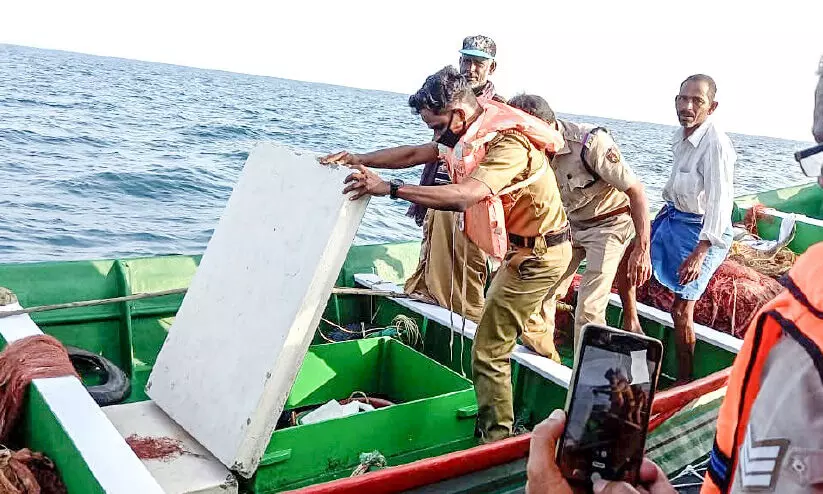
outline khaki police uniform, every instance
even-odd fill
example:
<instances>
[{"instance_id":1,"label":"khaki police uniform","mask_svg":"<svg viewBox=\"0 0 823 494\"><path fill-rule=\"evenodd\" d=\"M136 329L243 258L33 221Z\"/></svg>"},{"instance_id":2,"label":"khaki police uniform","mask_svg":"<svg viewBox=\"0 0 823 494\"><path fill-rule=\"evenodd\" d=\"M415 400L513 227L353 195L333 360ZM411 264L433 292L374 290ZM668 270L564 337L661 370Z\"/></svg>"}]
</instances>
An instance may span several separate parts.
<instances>
[{"instance_id":1,"label":"khaki police uniform","mask_svg":"<svg viewBox=\"0 0 823 494\"><path fill-rule=\"evenodd\" d=\"M487 255L457 228L457 212L428 209L425 217L419 263L414 273L407 279L404 289L405 293L421 295L440 306L447 308L475 322L479 322L485 300L485 288L488 276ZM465 272L465 293L463 284Z\"/></svg>"},{"instance_id":2,"label":"khaki police uniform","mask_svg":"<svg viewBox=\"0 0 823 494\"><path fill-rule=\"evenodd\" d=\"M478 401L478 427L484 441L494 441L511 435L514 420L511 383L510 356L514 348L517 336L522 332L530 315L536 311L547 294L553 298L560 284L568 275L572 247L568 241L567 218L563 209L555 177L552 173L545 173L542 178L501 198L506 212L506 226L512 245L490 285L472 348L472 374ZM470 176L485 184L494 194L527 178L545 166L546 155L533 148L526 137L516 134L504 134L491 140L485 159ZM532 340L532 344L548 354L557 356L552 337L542 338L543 334Z\"/></svg>"},{"instance_id":3,"label":"khaki police uniform","mask_svg":"<svg viewBox=\"0 0 823 494\"><path fill-rule=\"evenodd\" d=\"M497 263L472 242L455 226L459 223L455 212L428 209L424 218L423 233L419 262L415 272L407 279L404 289L406 293L419 295L440 306L460 314L475 323L479 322L485 301L485 290L490 269L496 269ZM507 102L503 97L495 93L494 85L488 80L485 85L475 91L475 96L489 98L502 103ZM451 183L445 164L441 162L434 185Z\"/></svg>"},{"instance_id":4,"label":"khaki police uniform","mask_svg":"<svg viewBox=\"0 0 823 494\"><path fill-rule=\"evenodd\" d=\"M557 125L564 137L565 146L557 152L552 161L563 204L571 226L573 246L572 272L561 284L557 294L547 294L539 314L532 314L527 331L553 333L556 301L567 293L575 272L584 258L586 263L578 293L574 329L577 342L581 326L587 323L605 324L605 314L616 272L625 250L635 231L629 210L629 198L624 192L636 183L637 179L624 160L611 136L603 129L592 132L592 127L558 120ZM584 149L588 168L580 156Z\"/></svg>"}]
</instances>

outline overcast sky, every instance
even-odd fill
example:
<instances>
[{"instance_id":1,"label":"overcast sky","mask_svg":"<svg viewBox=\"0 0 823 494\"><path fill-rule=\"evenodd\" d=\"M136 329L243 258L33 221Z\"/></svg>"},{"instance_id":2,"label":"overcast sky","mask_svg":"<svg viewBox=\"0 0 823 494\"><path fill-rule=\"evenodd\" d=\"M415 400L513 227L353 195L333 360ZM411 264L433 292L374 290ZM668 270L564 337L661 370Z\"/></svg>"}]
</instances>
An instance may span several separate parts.
<instances>
[{"instance_id":1,"label":"overcast sky","mask_svg":"<svg viewBox=\"0 0 823 494\"><path fill-rule=\"evenodd\" d=\"M84 0L0 0L0 42L359 87L409 93L417 89L426 76L447 64L456 64L463 36L484 33L497 41L499 70L493 77L500 93L509 96L521 91L541 94L560 112L676 125L673 98L683 77L701 71L714 77L718 85L718 118L729 131L810 141L815 74L823 48L823 0L778 2L725 0L702 1L583 1L549 2L476 1L466 2L392 0L333 2L279 0L264 2L237 0L215 2L174 0L106 1Z\"/></svg>"}]
</instances>

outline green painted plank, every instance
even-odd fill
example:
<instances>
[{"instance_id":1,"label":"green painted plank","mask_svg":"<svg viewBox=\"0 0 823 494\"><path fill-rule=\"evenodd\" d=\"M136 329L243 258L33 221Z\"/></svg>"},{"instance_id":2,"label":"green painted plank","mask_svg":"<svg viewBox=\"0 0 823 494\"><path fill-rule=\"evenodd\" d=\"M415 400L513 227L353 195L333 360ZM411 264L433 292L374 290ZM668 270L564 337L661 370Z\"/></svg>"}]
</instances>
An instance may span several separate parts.
<instances>
[{"instance_id":1,"label":"green painted plank","mask_svg":"<svg viewBox=\"0 0 823 494\"><path fill-rule=\"evenodd\" d=\"M67 488L68 492L75 493L104 494L104 490L84 460L83 456L56 418L36 386L29 386L26 403L27 408L22 423L26 445L33 450L43 452L54 462L61 477Z\"/></svg>"},{"instance_id":2,"label":"green painted plank","mask_svg":"<svg viewBox=\"0 0 823 494\"><path fill-rule=\"evenodd\" d=\"M284 428L275 431L252 483L254 492L269 492L347 475L358 465L360 453L376 450L388 458L419 457L414 453L425 450L452 451L454 445L473 445L476 402L471 383L443 366L395 340L383 337L322 345L311 347L304 361L287 403L287 410L348 397L354 391L362 391L370 395L384 397L397 404L367 413L311 424Z\"/></svg>"}]
</instances>

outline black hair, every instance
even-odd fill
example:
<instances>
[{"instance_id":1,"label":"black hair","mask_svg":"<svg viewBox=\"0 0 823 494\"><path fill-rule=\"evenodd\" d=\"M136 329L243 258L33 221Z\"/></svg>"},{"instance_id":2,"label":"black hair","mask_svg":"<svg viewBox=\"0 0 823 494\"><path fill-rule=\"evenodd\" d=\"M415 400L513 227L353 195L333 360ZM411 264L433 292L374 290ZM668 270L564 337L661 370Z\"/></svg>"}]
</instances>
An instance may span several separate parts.
<instances>
[{"instance_id":1,"label":"black hair","mask_svg":"<svg viewBox=\"0 0 823 494\"><path fill-rule=\"evenodd\" d=\"M419 114L422 110L426 109L438 114L442 113L448 105L470 97L474 99L474 93L467 79L453 66L447 66L428 77L421 88L414 94L409 97L408 103L414 113Z\"/></svg>"},{"instance_id":2,"label":"black hair","mask_svg":"<svg viewBox=\"0 0 823 494\"><path fill-rule=\"evenodd\" d=\"M709 85L708 92L708 98L712 103L715 99L717 89L716 84L713 78L707 75L703 74L696 74L688 77L680 84L681 89L687 82L705 82Z\"/></svg>"},{"instance_id":3,"label":"black hair","mask_svg":"<svg viewBox=\"0 0 823 494\"><path fill-rule=\"evenodd\" d=\"M521 93L511 98L508 102L509 105L532 115L550 124L554 124L557 119L554 112L546 100L540 96Z\"/></svg>"}]
</instances>

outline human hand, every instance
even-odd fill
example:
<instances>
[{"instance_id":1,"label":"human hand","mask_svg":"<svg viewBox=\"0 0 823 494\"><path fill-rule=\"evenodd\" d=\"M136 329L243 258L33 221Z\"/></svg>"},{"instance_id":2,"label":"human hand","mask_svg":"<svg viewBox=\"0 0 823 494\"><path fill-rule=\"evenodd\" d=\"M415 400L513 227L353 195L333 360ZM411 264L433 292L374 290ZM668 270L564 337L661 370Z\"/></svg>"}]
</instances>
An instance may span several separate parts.
<instances>
[{"instance_id":1,"label":"human hand","mask_svg":"<svg viewBox=\"0 0 823 494\"><path fill-rule=\"evenodd\" d=\"M374 172L361 165L355 165L350 167L356 170L345 178L344 183L349 184L343 191L343 195L351 192L355 192L349 199L356 200L365 195L380 196L384 196L390 194L390 187L389 183L383 180Z\"/></svg>"},{"instance_id":2,"label":"human hand","mask_svg":"<svg viewBox=\"0 0 823 494\"><path fill-rule=\"evenodd\" d=\"M640 286L646 283L649 279L651 275L651 266L650 255L648 245L642 247L639 243L635 243L632 248L628 263L628 275L630 283L635 286Z\"/></svg>"},{"instance_id":3,"label":"human hand","mask_svg":"<svg viewBox=\"0 0 823 494\"><path fill-rule=\"evenodd\" d=\"M702 265L707 253L710 244L704 241L700 241L692 253L686 258L678 269L679 281L681 285L685 285L695 280L700 276Z\"/></svg>"},{"instance_id":4,"label":"human hand","mask_svg":"<svg viewBox=\"0 0 823 494\"><path fill-rule=\"evenodd\" d=\"M542 494L546 493L567 494L574 494L584 490L574 491L562 474L555 460L555 454L558 441L562 435L566 419L564 410L555 409L548 418L537 425L533 430L530 445L530 450L527 465L527 481L525 490L527 494Z\"/></svg>"},{"instance_id":5,"label":"human hand","mask_svg":"<svg viewBox=\"0 0 823 494\"><path fill-rule=\"evenodd\" d=\"M600 479L596 480L593 484L593 490L594 494L676 494L677 492L666 477L658 465L644 457L640 469L638 486L633 486L626 482L616 481L607 481Z\"/></svg>"},{"instance_id":6,"label":"human hand","mask_svg":"<svg viewBox=\"0 0 823 494\"><path fill-rule=\"evenodd\" d=\"M537 425L532 433L529 457L527 467L527 476L526 493L531 494L555 493L560 494L576 494L585 492L584 488L572 488L561 472L555 460L556 445L562 434L566 418L565 413L559 409L553 411L549 418ZM644 459L640 469L638 486L633 486L625 482L598 480L593 482L593 493L598 494L677 494L660 468L648 459Z\"/></svg>"},{"instance_id":7,"label":"human hand","mask_svg":"<svg viewBox=\"0 0 823 494\"><path fill-rule=\"evenodd\" d=\"M318 160L321 164L334 165L345 165L350 166L363 164L361 159L357 154L353 154L346 151L342 151L318 158Z\"/></svg>"}]
</instances>

